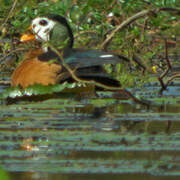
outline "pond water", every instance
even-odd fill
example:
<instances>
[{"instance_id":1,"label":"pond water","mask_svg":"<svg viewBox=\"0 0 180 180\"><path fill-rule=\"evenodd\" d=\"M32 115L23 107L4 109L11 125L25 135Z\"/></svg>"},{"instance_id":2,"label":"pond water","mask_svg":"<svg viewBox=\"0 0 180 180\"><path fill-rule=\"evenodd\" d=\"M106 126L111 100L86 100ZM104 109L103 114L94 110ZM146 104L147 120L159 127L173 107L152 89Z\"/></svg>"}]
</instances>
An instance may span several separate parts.
<instances>
[{"instance_id":1,"label":"pond water","mask_svg":"<svg viewBox=\"0 0 180 180\"><path fill-rule=\"evenodd\" d=\"M161 97L158 93L160 87L156 84L150 84L140 88L129 89L132 93L142 97L153 102L151 106L147 107L126 99L118 98L118 95L111 92L97 92L98 96L86 97L81 99L70 97L54 98L36 102L32 101L19 101L15 103L8 104L3 100L0 104L0 180L52 180L64 179L68 180L75 179L79 180L84 179L90 180L99 179L105 180L124 179L130 180L135 179L179 179L180 171L180 81L175 81L167 89ZM0 93L8 86L0 85Z\"/></svg>"}]
</instances>

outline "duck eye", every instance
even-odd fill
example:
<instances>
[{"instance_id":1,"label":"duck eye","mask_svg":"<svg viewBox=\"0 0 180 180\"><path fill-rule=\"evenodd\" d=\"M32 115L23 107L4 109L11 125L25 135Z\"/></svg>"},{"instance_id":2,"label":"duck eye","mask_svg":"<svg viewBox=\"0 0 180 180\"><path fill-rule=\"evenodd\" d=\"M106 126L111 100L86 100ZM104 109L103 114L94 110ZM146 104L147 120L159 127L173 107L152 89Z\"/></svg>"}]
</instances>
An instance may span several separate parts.
<instances>
[{"instance_id":1,"label":"duck eye","mask_svg":"<svg viewBox=\"0 0 180 180\"><path fill-rule=\"evenodd\" d=\"M45 20L42 20L38 23L43 26L44 26L48 24L49 23Z\"/></svg>"}]
</instances>

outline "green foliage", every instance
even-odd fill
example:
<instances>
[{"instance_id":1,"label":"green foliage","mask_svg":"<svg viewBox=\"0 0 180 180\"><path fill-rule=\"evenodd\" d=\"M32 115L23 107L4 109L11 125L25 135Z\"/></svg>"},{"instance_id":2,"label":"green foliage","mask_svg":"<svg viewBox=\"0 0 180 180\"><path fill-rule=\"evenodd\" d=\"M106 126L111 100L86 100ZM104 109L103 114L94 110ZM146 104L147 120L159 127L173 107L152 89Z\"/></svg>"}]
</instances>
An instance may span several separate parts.
<instances>
[{"instance_id":1,"label":"green foliage","mask_svg":"<svg viewBox=\"0 0 180 180\"><path fill-rule=\"evenodd\" d=\"M84 84L80 83L70 83L64 82L66 83L53 85L43 86L38 84L31 86L27 87L26 89L22 89L19 87L12 88L12 87L7 89L1 94L0 95L0 99L13 98L21 97L41 95L46 95L56 93L65 92L63 93L67 92L72 93L70 94L81 92L83 88L84 89L87 90L89 87Z\"/></svg>"},{"instance_id":2,"label":"green foliage","mask_svg":"<svg viewBox=\"0 0 180 180\"><path fill-rule=\"evenodd\" d=\"M10 180L10 178L7 172L6 172L1 169L0 170L0 179L3 180Z\"/></svg>"},{"instance_id":3,"label":"green foliage","mask_svg":"<svg viewBox=\"0 0 180 180\"><path fill-rule=\"evenodd\" d=\"M68 20L73 30L75 37L75 47L82 48L88 48L97 49L104 41L109 33L117 26L128 18L140 11L147 9L156 9L164 7L179 8L179 0L148 0L144 1L138 0L136 2L133 0L125 0L113 1L109 0L105 1L97 0L53 0L41 1L35 0L29 1L19 0L11 14L9 14L13 4L15 1L0 0L1 6L1 16L0 21L2 24L9 15L9 17L3 28L5 28L5 33L1 33L3 38L6 35L13 37L22 34L29 26L32 19L37 16L50 13L54 13L65 16ZM132 59L133 54L139 54L142 60L142 64L147 65L149 69L153 64L152 57L161 55L164 56L164 43L163 39L173 40L178 38L180 29L180 25L178 22L179 17L177 13L165 11L157 12L156 16L148 16L138 19L125 28L121 30L114 35L112 40L108 45L107 50L115 52L128 57ZM123 83L129 86L133 86L136 78L132 76L140 76L139 69L134 63L130 63L134 70L132 73L126 66L123 70L118 66L115 72L111 70L111 66L107 67L108 72L113 73L113 75ZM180 47L176 45L176 49L171 48L167 49L175 54L179 51ZM2 49L9 50L10 44L6 44ZM153 43L156 39L162 41L158 43Z\"/></svg>"}]
</instances>

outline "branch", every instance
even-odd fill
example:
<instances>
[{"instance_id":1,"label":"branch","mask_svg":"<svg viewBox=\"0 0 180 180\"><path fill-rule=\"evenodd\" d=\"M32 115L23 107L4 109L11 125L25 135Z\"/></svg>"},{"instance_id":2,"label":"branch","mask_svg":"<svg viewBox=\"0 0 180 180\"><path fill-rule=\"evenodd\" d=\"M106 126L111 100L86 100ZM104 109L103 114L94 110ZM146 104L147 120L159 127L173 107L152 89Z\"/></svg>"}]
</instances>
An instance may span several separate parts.
<instances>
[{"instance_id":1,"label":"branch","mask_svg":"<svg viewBox=\"0 0 180 180\"><path fill-rule=\"evenodd\" d=\"M165 84L162 80L163 85L160 91L160 93L164 92L162 91L166 89L169 83L173 80L177 78L180 78L180 73L178 73L176 74L172 76L171 76L169 80L168 79L166 83ZM160 82L161 82L161 81L160 80Z\"/></svg>"},{"instance_id":2,"label":"branch","mask_svg":"<svg viewBox=\"0 0 180 180\"><path fill-rule=\"evenodd\" d=\"M62 62L63 65L71 75L73 79L77 81L78 82L90 84L92 84L101 88L108 90L123 91L133 100L138 103L144 105L148 106L151 104L148 102L146 102L139 99L132 95L133 94L124 88L118 87L111 87L95 81L96 80L85 80L78 77L77 76L75 73L76 69L74 70L73 71L65 61L63 57L63 53L58 51L58 50L49 43L46 44L59 56L59 57Z\"/></svg>"},{"instance_id":3,"label":"branch","mask_svg":"<svg viewBox=\"0 0 180 180\"><path fill-rule=\"evenodd\" d=\"M175 8L165 7L163 8L162 8L151 10L144 10L132 16L126 20L124 21L113 30L107 37L104 42L100 45L100 49L104 49L108 43L112 40L113 36L120 30L127 26L138 19L143 17L147 15L154 15L154 17L157 13L158 12L163 11L167 11L174 12L178 15L180 15L180 10Z\"/></svg>"},{"instance_id":4,"label":"branch","mask_svg":"<svg viewBox=\"0 0 180 180\"><path fill-rule=\"evenodd\" d=\"M11 8L6 18L0 27L0 31L7 22L10 17L10 16L15 8L16 4L17 4L17 0L15 0L14 3L13 3Z\"/></svg>"},{"instance_id":5,"label":"branch","mask_svg":"<svg viewBox=\"0 0 180 180\"><path fill-rule=\"evenodd\" d=\"M161 87L160 92L158 93L162 94L163 90L165 90L167 88L167 84L166 86L163 80L164 77L168 74L169 70L169 68L167 69L162 73L158 79L160 81Z\"/></svg>"},{"instance_id":6,"label":"branch","mask_svg":"<svg viewBox=\"0 0 180 180\"><path fill-rule=\"evenodd\" d=\"M134 15L123 22L114 29L111 33L111 34L108 35L104 42L100 45L100 49L104 49L104 48L109 42L110 41L111 41L113 37L117 32L130 24L136 20L142 17L144 17L144 16L149 14L152 13L154 14L154 11L152 10L144 10Z\"/></svg>"},{"instance_id":7,"label":"branch","mask_svg":"<svg viewBox=\"0 0 180 180\"><path fill-rule=\"evenodd\" d=\"M140 57L139 57L135 54L133 54L133 56L132 60L138 64L143 70L144 71L141 73L145 74L143 73L147 70L146 66L143 65L141 60Z\"/></svg>"},{"instance_id":8,"label":"branch","mask_svg":"<svg viewBox=\"0 0 180 180\"><path fill-rule=\"evenodd\" d=\"M168 55L168 44L166 38L165 41L165 58L169 69L172 69L171 63L170 63Z\"/></svg>"},{"instance_id":9,"label":"branch","mask_svg":"<svg viewBox=\"0 0 180 180\"><path fill-rule=\"evenodd\" d=\"M160 94L162 94L163 90L165 90L167 88L168 84L168 82L165 84L163 81L163 79L168 73L172 68L172 66L169 60L168 55L168 51L167 40L165 40L165 57L168 67L160 76L158 79L159 80L161 85Z\"/></svg>"},{"instance_id":10,"label":"branch","mask_svg":"<svg viewBox=\"0 0 180 180\"><path fill-rule=\"evenodd\" d=\"M17 52L20 52L26 49L24 48L18 48L20 49L10 50L12 51L6 54L1 58L0 59L0 63L2 63L2 61L6 59L8 56L12 55Z\"/></svg>"},{"instance_id":11,"label":"branch","mask_svg":"<svg viewBox=\"0 0 180 180\"><path fill-rule=\"evenodd\" d=\"M168 81L167 79L166 85L170 84L168 83L177 78L180 78L180 73L178 73L172 76L171 77Z\"/></svg>"},{"instance_id":12,"label":"branch","mask_svg":"<svg viewBox=\"0 0 180 180\"><path fill-rule=\"evenodd\" d=\"M169 7L163 7L158 9L160 10L158 11L170 11L176 13L178 15L180 15L180 9L173 8Z\"/></svg>"}]
</instances>

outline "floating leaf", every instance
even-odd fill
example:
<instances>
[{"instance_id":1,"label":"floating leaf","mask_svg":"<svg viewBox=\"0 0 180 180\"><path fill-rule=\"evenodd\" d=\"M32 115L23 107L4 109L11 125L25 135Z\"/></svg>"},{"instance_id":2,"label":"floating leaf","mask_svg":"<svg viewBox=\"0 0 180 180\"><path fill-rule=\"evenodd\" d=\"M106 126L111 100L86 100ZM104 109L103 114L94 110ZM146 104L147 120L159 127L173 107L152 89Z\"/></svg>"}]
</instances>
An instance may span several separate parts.
<instances>
[{"instance_id":1,"label":"floating leaf","mask_svg":"<svg viewBox=\"0 0 180 180\"><path fill-rule=\"evenodd\" d=\"M55 93L70 93L75 94L73 93L90 92L94 92L94 86L93 84L89 84L77 83L70 83L64 82L63 84L49 85L45 86L37 84L35 85L30 86L24 89L20 88L19 86L14 88L12 87L11 87L7 89L2 93L0 94L0 98L2 99L11 98L32 96L41 95L49 95Z\"/></svg>"}]
</instances>

